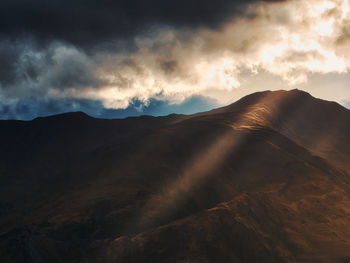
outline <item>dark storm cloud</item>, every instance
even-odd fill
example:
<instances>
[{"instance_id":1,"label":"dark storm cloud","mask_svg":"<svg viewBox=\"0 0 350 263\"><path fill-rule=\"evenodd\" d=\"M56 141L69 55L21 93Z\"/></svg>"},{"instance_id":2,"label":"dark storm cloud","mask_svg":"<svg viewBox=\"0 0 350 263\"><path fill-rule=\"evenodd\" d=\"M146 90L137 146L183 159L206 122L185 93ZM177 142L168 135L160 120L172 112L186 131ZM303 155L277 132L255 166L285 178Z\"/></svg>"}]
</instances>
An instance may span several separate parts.
<instances>
[{"instance_id":1,"label":"dark storm cloud","mask_svg":"<svg viewBox=\"0 0 350 263\"><path fill-rule=\"evenodd\" d=\"M145 31L150 30L150 26L167 26L180 28L216 27L237 15L242 15L247 5L262 0L179 0L175 1L153 0L78 0L37 0L33 1L27 0L2 0L0 4L0 32L3 37L14 37L30 35L42 40L63 40L81 46L89 46L112 39L124 39L138 34ZM265 0L265 2L273 2L278 0Z\"/></svg>"},{"instance_id":2,"label":"dark storm cloud","mask_svg":"<svg viewBox=\"0 0 350 263\"><path fill-rule=\"evenodd\" d=\"M38 0L34 1L24 0L1 0L0 5L0 91L7 90L3 97L12 97L45 96L49 90L57 92L69 89L79 90L92 88L96 89L108 85L112 85L122 89L133 86L136 78L141 79L148 73L139 65L148 64L148 60L142 59L136 62L126 54L137 54L138 50L146 48L149 55L153 53L159 57L159 63L152 72L156 69L168 78L188 77L188 69L179 63L182 58L172 57L171 52L184 46L186 41L191 42L196 32L192 30L180 30L184 29L213 28L220 26L226 21L238 16L247 15L244 11L249 4L261 1L257 0L244 1L240 0L188 0L170 1L152 0L148 1L140 0L84 0L50 0ZM161 34L156 30L164 28L177 29L172 31L175 35L172 40L164 40L158 39ZM101 78L101 70L110 71L114 69L113 83L106 83L106 79ZM116 57L119 53L127 55L121 63ZM146 34L152 40L150 44L144 43ZM109 70L105 65L111 60ZM274 2L278 0L266 0L263 2ZM105 61L100 61L102 56Z\"/></svg>"},{"instance_id":3,"label":"dark storm cloud","mask_svg":"<svg viewBox=\"0 0 350 263\"><path fill-rule=\"evenodd\" d=\"M224 104L237 97L238 88L271 88L263 79L269 74L280 77L286 84L295 85L307 81L309 74L345 73L349 67L349 22L344 0L338 1L319 0L301 1L226 0L208 1L190 0L186 1L134 0L99 1L85 0L34 0L1 0L0 8L0 118L16 117L26 119L41 115L80 110L95 116L111 117L179 112L193 105L199 110L204 110L200 105L208 105L202 100L190 100L191 104L181 104L177 108L172 102L178 103L197 95L211 96ZM256 75L262 80L258 83L248 81ZM312 8L320 3L319 8Z\"/></svg>"},{"instance_id":4,"label":"dark storm cloud","mask_svg":"<svg viewBox=\"0 0 350 263\"><path fill-rule=\"evenodd\" d=\"M12 44L7 41L3 41L5 42L0 42L0 59L1 63L0 70L0 84L4 86L11 85L15 81L16 75L16 62L18 61L19 57L19 50L17 46Z\"/></svg>"},{"instance_id":5,"label":"dark storm cloud","mask_svg":"<svg viewBox=\"0 0 350 263\"><path fill-rule=\"evenodd\" d=\"M34 96L40 94L45 94L48 89L64 90L72 88L79 89L94 87L98 87L104 83L96 76L97 62L80 50L70 45L62 45L61 43L55 42L44 48L37 45L32 41L22 39L22 41L0 41L0 59L1 63L0 72L0 90L4 94L14 97L23 95L23 93Z\"/></svg>"},{"instance_id":6,"label":"dark storm cloud","mask_svg":"<svg viewBox=\"0 0 350 263\"><path fill-rule=\"evenodd\" d=\"M37 50L33 42L32 42L27 39L21 39L21 41L10 41L6 40L0 41L0 60L1 64L0 69L0 88L5 89L14 85L19 81L24 79L28 80L33 79L33 80L37 79L40 73L40 69L43 65L42 62L47 58L41 57L40 59L31 55Z\"/></svg>"},{"instance_id":7,"label":"dark storm cloud","mask_svg":"<svg viewBox=\"0 0 350 263\"><path fill-rule=\"evenodd\" d=\"M175 60L166 60L168 61L164 61L160 63L161 68L164 73L168 74L172 74L174 72L178 70L179 66L177 61Z\"/></svg>"}]
</instances>

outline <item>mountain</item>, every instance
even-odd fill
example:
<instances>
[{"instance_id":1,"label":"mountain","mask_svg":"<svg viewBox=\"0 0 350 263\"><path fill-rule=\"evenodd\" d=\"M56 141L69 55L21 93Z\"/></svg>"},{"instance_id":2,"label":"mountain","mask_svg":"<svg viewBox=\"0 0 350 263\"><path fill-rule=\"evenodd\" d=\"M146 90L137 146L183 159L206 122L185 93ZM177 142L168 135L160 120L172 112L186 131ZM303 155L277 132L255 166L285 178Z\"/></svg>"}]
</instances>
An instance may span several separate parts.
<instances>
[{"instance_id":1,"label":"mountain","mask_svg":"<svg viewBox=\"0 0 350 263\"><path fill-rule=\"evenodd\" d=\"M192 115L171 115L163 117L146 116L112 120L96 119L81 112L64 114L27 121L0 121L0 252L1 262L343 262L350 262L350 112L338 104L317 99L302 90L268 91L251 94L226 107Z\"/></svg>"}]
</instances>

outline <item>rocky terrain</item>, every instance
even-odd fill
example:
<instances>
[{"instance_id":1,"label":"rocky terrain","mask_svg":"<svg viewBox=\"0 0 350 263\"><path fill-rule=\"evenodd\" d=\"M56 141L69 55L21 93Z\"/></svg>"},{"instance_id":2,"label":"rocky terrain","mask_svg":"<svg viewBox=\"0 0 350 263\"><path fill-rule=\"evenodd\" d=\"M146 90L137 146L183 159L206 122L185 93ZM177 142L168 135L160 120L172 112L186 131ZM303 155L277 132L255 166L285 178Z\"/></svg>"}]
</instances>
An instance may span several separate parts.
<instances>
[{"instance_id":1,"label":"rocky terrain","mask_svg":"<svg viewBox=\"0 0 350 263\"><path fill-rule=\"evenodd\" d=\"M163 117L146 116L112 120L96 119L81 112L69 113L26 121L0 121L0 257L2 262L206 262L350 262L350 111L335 103L321 100L299 90L254 93L226 107L192 115L171 115Z\"/></svg>"}]
</instances>

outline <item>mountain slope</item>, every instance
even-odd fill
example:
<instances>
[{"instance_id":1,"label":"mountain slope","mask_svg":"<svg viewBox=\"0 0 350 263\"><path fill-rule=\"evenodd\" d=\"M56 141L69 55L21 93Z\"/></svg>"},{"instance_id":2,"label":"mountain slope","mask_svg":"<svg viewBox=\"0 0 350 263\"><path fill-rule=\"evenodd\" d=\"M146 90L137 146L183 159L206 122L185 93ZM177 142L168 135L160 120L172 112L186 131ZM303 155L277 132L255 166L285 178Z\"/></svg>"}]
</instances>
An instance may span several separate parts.
<instances>
[{"instance_id":1,"label":"mountain slope","mask_svg":"<svg viewBox=\"0 0 350 263\"><path fill-rule=\"evenodd\" d=\"M348 174L349 111L334 103L318 100L303 92L295 90L257 93L248 96L229 106L208 112L188 116L178 115L157 118L153 117L128 118L123 120L104 120L92 118L80 112L36 119L30 122L12 121L0 121L2 136L0 140L0 247L0 256L7 262L258 262L348 262L350 258L350 195L350 182Z\"/></svg>"},{"instance_id":2,"label":"mountain slope","mask_svg":"<svg viewBox=\"0 0 350 263\"><path fill-rule=\"evenodd\" d=\"M240 112L248 118L250 123L266 125L285 135L298 143L332 162L340 168L349 170L350 146L350 142L348 139L350 135L350 111L334 102L330 102L317 99L305 92L298 90L291 91L259 92L245 97L237 102L226 107L211 111L210 114L236 114Z\"/></svg>"}]
</instances>

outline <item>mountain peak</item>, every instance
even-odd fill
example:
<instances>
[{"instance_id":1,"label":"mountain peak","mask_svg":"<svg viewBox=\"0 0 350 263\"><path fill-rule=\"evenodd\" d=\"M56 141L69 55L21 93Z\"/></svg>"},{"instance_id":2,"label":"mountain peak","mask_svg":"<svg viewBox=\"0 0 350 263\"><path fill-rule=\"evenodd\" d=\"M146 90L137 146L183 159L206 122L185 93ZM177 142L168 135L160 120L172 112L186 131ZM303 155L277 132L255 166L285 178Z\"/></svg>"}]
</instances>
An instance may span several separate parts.
<instances>
[{"instance_id":1,"label":"mountain peak","mask_svg":"<svg viewBox=\"0 0 350 263\"><path fill-rule=\"evenodd\" d=\"M297 89L294 89L290 90L280 90L272 91L270 90L253 93L249 95L245 96L236 102L237 103L241 102L250 103L255 103L263 99L274 100L284 98L282 99L308 98L312 98L312 97L308 92L301 90Z\"/></svg>"},{"instance_id":2,"label":"mountain peak","mask_svg":"<svg viewBox=\"0 0 350 263\"><path fill-rule=\"evenodd\" d=\"M195 114L196 116L218 114L232 112L240 111L246 109L248 107L260 105L262 104L266 106L270 106L274 107L281 102L292 101L298 102L303 101L309 99L317 99L312 97L309 93L298 89L294 89L292 90L279 90L273 91L269 90L257 92L247 95L236 101L226 106L220 108L214 109L210 111L197 114Z\"/></svg>"},{"instance_id":3,"label":"mountain peak","mask_svg":"<svg viewBox=\"0 0 350 263\"><path fill-rule=\"evenodd\" d=\"M80 120L85 120L92 119L94 118L85 113L81 111L77 111L75 112L68 112L55 115L48 116L42 117L38 117L33 120L33 121L46 120L75 120L79 121Z\"/></svg>"},{"instance_id":4,"label":"mountain peak","mask_svg":"<svg viewBox=\"0 0 350 263\"><path fill-rule=\"evenodd\" d=\"M32 255L26 262L49 262L53 257L58 262L174 262L182 261L235 262L350 262L350 215L347 211L350 203L349 193L350 151L350 112L339 105L315 98L302 90L266 91L252 94L226 107L194 115L170 115L166 117L136 117L118 121L102 121L94 119L83 112L74 112L39 118L31 123L1 121L0 174L0 247L1 262L20 262Z\"/></svg>"}]
</instances>

